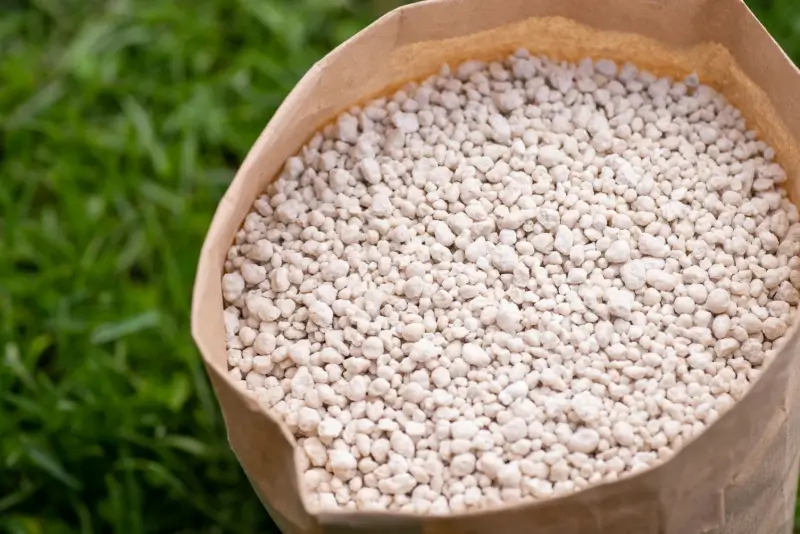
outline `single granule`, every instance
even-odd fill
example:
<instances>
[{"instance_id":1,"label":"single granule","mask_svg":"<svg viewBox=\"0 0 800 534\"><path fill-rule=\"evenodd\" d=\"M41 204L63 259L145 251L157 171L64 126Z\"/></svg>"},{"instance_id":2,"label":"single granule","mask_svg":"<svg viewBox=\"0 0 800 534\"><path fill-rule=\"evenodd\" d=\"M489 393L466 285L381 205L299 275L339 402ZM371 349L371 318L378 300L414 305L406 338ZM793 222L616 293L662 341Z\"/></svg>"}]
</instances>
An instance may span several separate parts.
<instances>
[{"instance_id":1,"label":"single granule","mask_svg":"<svg viewBox=\"0 0 800 534\"><path fill-rule=\"evenodd\" d=\"M441 514L562 495L638 472L664 461L740 399L775 354L795 317L800 276L798 212L778 185L787 179L770 149L747 129L741 114L709 87L672 81L608 61L557 63L520 52L501 63L470 62L340 116L286 163L284 173L256 203L229 252L222 283L230 376L288 426L298 440L304 481L314 508L384 509Z\"/></svg>"}]
</instances>

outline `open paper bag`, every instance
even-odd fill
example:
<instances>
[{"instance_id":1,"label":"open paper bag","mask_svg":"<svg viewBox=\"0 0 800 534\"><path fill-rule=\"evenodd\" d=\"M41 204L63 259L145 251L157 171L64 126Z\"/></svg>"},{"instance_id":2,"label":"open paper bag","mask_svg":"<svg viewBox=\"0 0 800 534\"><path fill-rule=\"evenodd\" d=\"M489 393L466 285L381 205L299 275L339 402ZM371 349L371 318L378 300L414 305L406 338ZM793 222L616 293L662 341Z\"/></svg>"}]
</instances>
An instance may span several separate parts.
<instances>
[{"instance_id":1,"label":"open paper bag","mask_svg":"<svg viewBox=\"0 0 800 534\"><path fill-rule=\"evenodd\" d=\"M377 534L788 534L792 527L800 446L800 352L797 331L745 398L662 466L629 478L556 499L445 517L428 517L391 513L334 513L313 516L307 511L295 464L293 439L287 430L234 385L227 372L221 279L226 252L256 197L279 172L286 158L294 154L319 128L349 106L437 72L442 63L456 64L467 59L499 59L519 48L573 62L588 57L629 61L654 73L681 78L695 72L742 110L749 123L775 150L790 179L788 186L794 202L800 199L800 74L740 0L432 0L392 11L317 63L292 91L254 145L219 206L202 251L194 293L192 328L223 412L231 447L272 517L286 534L372 533Z\"/></svg>"}]
</instances>

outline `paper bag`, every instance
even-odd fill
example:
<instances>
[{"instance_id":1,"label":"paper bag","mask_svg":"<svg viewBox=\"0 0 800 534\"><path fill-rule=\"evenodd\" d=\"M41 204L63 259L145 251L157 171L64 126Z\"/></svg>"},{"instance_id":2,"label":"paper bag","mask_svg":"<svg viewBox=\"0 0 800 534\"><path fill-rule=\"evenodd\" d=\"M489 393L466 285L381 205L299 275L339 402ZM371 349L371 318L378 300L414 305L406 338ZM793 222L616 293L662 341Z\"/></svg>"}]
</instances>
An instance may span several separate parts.
<instances>
[{"instance_id":1,"label":"paper bag","mask_svg":"<svg viewBox=\"0 0 800 534\"><path fill-rule=\"evenodd\" d=\"M588 57L630 61L657 74L683 77L697 71L702 81L716 87L742 110L749 123L775 149L790 178L790 195L797 202L800 171L800 75L741 0L435 0L396 9L342 45L314 66L288 96L253 147L220 204L203 247L197 275L192 314L193 333L222 408L232 448L264 504L284 533L509 534L789 534L792 525L800 444L800 392L798 388L798 336L796 332L745 398L668 462L642 474L560 498L447 517L426 517L394 513L331 513L314 516L307 511L294 457L293 438L285 427L234 386L227 374L221 279L226 252L252 203L283 165L322 125L350 106L436 72L444 62L453 65L465 59L499 59L521 47L557 59L575 61Z\"/></svg>"}]
</instances>

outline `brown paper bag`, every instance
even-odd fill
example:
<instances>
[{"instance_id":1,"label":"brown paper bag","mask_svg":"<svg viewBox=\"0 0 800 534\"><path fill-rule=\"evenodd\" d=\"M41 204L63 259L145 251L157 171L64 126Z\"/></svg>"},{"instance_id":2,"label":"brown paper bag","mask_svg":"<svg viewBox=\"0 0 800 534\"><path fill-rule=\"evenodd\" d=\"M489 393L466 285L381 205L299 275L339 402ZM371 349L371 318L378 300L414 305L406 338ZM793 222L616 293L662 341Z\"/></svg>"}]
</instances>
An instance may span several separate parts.
<instances>
[{"instance_id":1,"label":"brown paper bag","mask_svg":"<svg viewBox=\"0 0 800 534\"><path fill-rule=\"evenodd\" d=\"M503 509L438 518L389 513L332 513L316 516L306 510L293 455L293 439L286 429L237 388L227 376L220 279L225 254L254 199L280 170L285 159L295 153L319 127L352 104L436 72L441 65L468 59L497 59L523 46L533 53L574 61L589 57L630 61L657 74L683 77L696 70L703 82L713 85L741 109L751 125L777 150L778 158L789 174L792 199L800 200L800 149L800 74L740 0L435 0L394 10L331 53L312 68L289 95L253 147L218 208L201 254L194 296L191 326L224 414L230 443L259 496L286 534L308 533L485 534L493 533L580 534L787 534L792 528L800 444L800 395L798 391L798 337L797 332L743 400L664 465L636 476L550 501L510 506Z\"/></svg>"}]
</instances>

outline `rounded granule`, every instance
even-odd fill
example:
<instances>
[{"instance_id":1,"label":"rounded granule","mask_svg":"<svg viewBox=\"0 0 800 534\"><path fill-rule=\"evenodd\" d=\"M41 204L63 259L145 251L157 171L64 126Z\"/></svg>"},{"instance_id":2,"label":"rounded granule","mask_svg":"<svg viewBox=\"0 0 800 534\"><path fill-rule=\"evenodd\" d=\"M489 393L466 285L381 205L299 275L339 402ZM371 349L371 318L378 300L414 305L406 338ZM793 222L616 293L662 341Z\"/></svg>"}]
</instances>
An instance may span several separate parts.
<instances>
[{"instance_id":1,"label":"rounded granule","mask_svg":"<svg viewBox=\"0 0 800 534\"><path fill-rule=\"evenodd\" d=\"M799 299L798 212L778 185L787 179L770 148L747 129L739 111L693 77L678 83L605 60L557 63L520 52L501 63L471 62L342 115L286 163L284 173L255 204L227 257L222 283L230 376L290 428L304 453L301 467L313 508L386 509L440 514L565 494L646 469L666 460L741 398L776 352L794 319Z\"/></svg>"}]
</instances>

